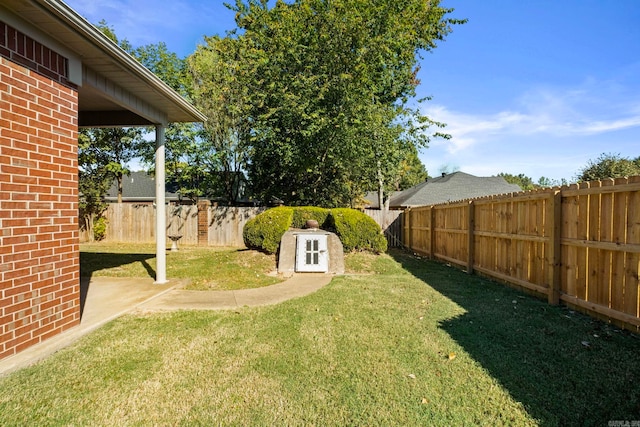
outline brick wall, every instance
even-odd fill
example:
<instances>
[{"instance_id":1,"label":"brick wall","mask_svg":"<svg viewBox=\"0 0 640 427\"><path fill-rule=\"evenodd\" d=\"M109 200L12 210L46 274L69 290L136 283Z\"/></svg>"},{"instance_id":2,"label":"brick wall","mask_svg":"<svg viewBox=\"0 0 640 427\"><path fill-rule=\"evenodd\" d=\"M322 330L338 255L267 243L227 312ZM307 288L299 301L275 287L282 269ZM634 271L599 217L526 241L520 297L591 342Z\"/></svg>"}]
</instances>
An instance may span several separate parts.
<instances>
[{"instance_id":1,"label":"brick wall","mask_svg":"<svg viewBox=\"0 0 640 427\"><path fill-rule=\"evenodd\" d=\"M56 53L0 21L0 359L14 354L78 324L80 319L77 169L77 89L67 82L67 60Z\"/></svg>"}]
</instances>

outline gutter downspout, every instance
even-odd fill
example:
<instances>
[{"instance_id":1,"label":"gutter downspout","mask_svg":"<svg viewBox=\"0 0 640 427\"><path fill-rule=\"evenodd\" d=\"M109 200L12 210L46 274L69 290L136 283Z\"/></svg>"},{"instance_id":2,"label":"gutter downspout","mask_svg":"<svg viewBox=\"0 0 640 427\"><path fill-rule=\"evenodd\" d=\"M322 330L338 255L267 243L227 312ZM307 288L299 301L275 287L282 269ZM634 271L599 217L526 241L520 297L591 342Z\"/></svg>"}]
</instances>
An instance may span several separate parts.
<instances>
[{"instance_id":1,"label":"gutter downspout","mask_svg":"<svg viewBox=\"0 0 640 427\"><path fill-rule=\"evenodd\" d=\"M157 263L155 284L163 284L167 283L166 272L166 216L165 193L165 126L159 123L156 128L155 176L156 206L156 259Z\"/></svg>"}]
</instances>

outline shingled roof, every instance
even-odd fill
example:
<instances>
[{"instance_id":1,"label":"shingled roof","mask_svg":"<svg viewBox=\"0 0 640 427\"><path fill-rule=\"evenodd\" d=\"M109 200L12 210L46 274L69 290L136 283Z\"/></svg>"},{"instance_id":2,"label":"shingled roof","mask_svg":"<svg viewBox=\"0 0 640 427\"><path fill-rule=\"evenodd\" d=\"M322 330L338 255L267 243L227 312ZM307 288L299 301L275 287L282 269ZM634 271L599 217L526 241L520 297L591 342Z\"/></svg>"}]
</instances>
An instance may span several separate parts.
<instances>
[{"instance_id":1,"label":"shingled roof","mask_svg":"<svg viewBox=\"0 0 640 427\"><path fill-rule=\"evenodd\" d=\"M143 171L137 171L123 177L123 202L151 202L155 201L155 178ZM177 192L178 188L177 183L167 182L165 196L167 201L178 201L180 198ZM117 202L117 184L115 180L105 196L105 201L110 202Z\"/></svg>"},{"instance_id":2,"label":"shingled roof","mask_svg":"<svg viewBox=\"0 0 640 427\"><path fill-rule=\"evenodd\" d=\"M431 178L392 197L390 203L390 209L400 209L415 206L426 206L485 196L522 191L518 185L508 183L500 176L484 177L478 177L462 172L455 172L450 174L435 178Z\"/></svg>"}]
</instances>

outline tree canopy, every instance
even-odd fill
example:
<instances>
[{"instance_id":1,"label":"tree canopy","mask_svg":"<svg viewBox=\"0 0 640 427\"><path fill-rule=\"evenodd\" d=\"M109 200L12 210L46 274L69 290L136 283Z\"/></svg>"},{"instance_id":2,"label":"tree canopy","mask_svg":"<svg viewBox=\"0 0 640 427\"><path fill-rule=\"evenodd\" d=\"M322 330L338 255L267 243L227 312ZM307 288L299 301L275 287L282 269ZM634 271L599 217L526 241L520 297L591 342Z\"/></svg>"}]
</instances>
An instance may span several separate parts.
<instances>
[{"instance_id":1,"label":"tree canopy","mask_svg":"<svg viewBox=\"0 0 640 427\"><path fill-rule=\"evenodd\" d=\"M623 157L619 154L609 153L602 153L597 159L589 161L578 173L576 178L579 182L584 181L588 181L599 180L609 178L616 178L640 175L640 156L634 159Z\"/></svg>"},{"instance_id":2,"label":"tree canopy","mask_svg":"<svg viewBox=\"0 0 640 427\"><path fill-rule=\"evenodd\" d=\"M230 8L236 11L237 29L222 37L210 37L187 59L180 59L162 43L135 48L125 39L120 40L103 20L97 27L178 92L196 104L210 119L205 125L171 124L166 131L167 178L179 184L180 192L189 197L221 197L229 201L237 200L247 172L250 195L264 202L277 199L289 204L311 204L329 206L351 206L366 191L377 188L380 195L415 184L426 177L426 172L417 155L419 148L427 146L432 135L449 136L437 131L443 126L420 113L420 100L415 100L420 54L433 48L449 34L452 25L464 22L446 17L453 10L440 7L439 1L405 0L312 0L276 1L271 7L268 0L237 0ZM141 143L138 131L119 129L123 133L119 142L128 157L116 159L120 166L114 178L127 174L126 161L136 155L153 168L154 145ZM83 158L114 163L96 150L116 136L115 130L92 130L84 133L86 154ZM115 168L106 164L85 168L108 181L109 172Z\"/></svg>"},{"instance_id":3,"label":"tree canopy","mask_svg":"<svg viewBox=\"0 0 640 427\"><path fill-rule=\"evenodd\" d=\"M519 185L522 190L532 190L538 187L534 182L533 179L521 173L521 174L516 175L505 173L499 173L498 176L503 178L507 182L511 184L515 184Z\"/></svg>"},{"instance_id":4,"label":"tree canopy","mask_svg":"<svg viewBox=\"0 0 640 427\"><path fill-rule=\"evenodd\" d=\"M250 156L244 160L254 195L265 202L275 197L289 204L347 205L374 184L393 189L411 147L426 146L429 140L428 126L441 126L408 106L416 93L419 52L432 49L451 31L451 25L463 22L445 17L452 9L440 8L438 1L404 0L298 0L288 3L279 0L270 8L266 0L237 0L234 6L238 30L223 38L211 36L190 59L196 88L195 104L220 121L207 130L215 133L218 142L241 148ZM217 66L222 59L227 64L227 68Z\"/></svg>"},{"instance_id":5,"label":"tree canopy","mask_svg":"<svg viewBox=\"0 0 640 427\"><path fill-rule=\"evenodd\" d=\"M567 181L563 179L561 180L554 180L543 176L539 178L537 182L534 182L532 178L522 174L515 175L506 173L500 173L497 175L503 178L510 184L515 184L519 185L522 190L532 190L545 187L551 187L555 186L566 185Z\"/></svg>"}]
</instances>

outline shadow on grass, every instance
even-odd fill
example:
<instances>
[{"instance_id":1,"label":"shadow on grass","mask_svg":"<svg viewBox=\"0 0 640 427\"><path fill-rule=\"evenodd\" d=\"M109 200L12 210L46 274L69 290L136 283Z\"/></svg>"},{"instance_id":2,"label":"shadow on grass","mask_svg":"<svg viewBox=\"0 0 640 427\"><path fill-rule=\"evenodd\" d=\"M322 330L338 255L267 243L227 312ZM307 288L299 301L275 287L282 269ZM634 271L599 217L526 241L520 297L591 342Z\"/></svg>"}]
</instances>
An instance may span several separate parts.
<instances>
[{"instance_id":1,"label":"shadow on grass","mask_svg":"<svg viewBox=\"0 0 640 427\"><path fill-rule=\"evenodd\" d=\"M151 279L156 277L156 272L147 261L156 257L156 254L134 253L110 253L84 252L80 251L80 273L81 277L80 296L80 313L82 318L89 289L91 278L95 272L100 270L118 267L138 262L142 264Z\"/></svg>"},{"instance_id":2,"label":"shadow on grass","mask_svg":"<svg viewBox=\"0 0 640 427\"><path fill-rule=\"evenodd\" d=\"M464 315L441 322L440 327L445 331L519 402L543 426L571 426L608 425L608 421L626 421L640 423L640 337L563 307L550 306L546 302L500 284L437 262L421 259L404 252L390 253L406 270L466 310Z\"/></svg>"}]
</instances>

